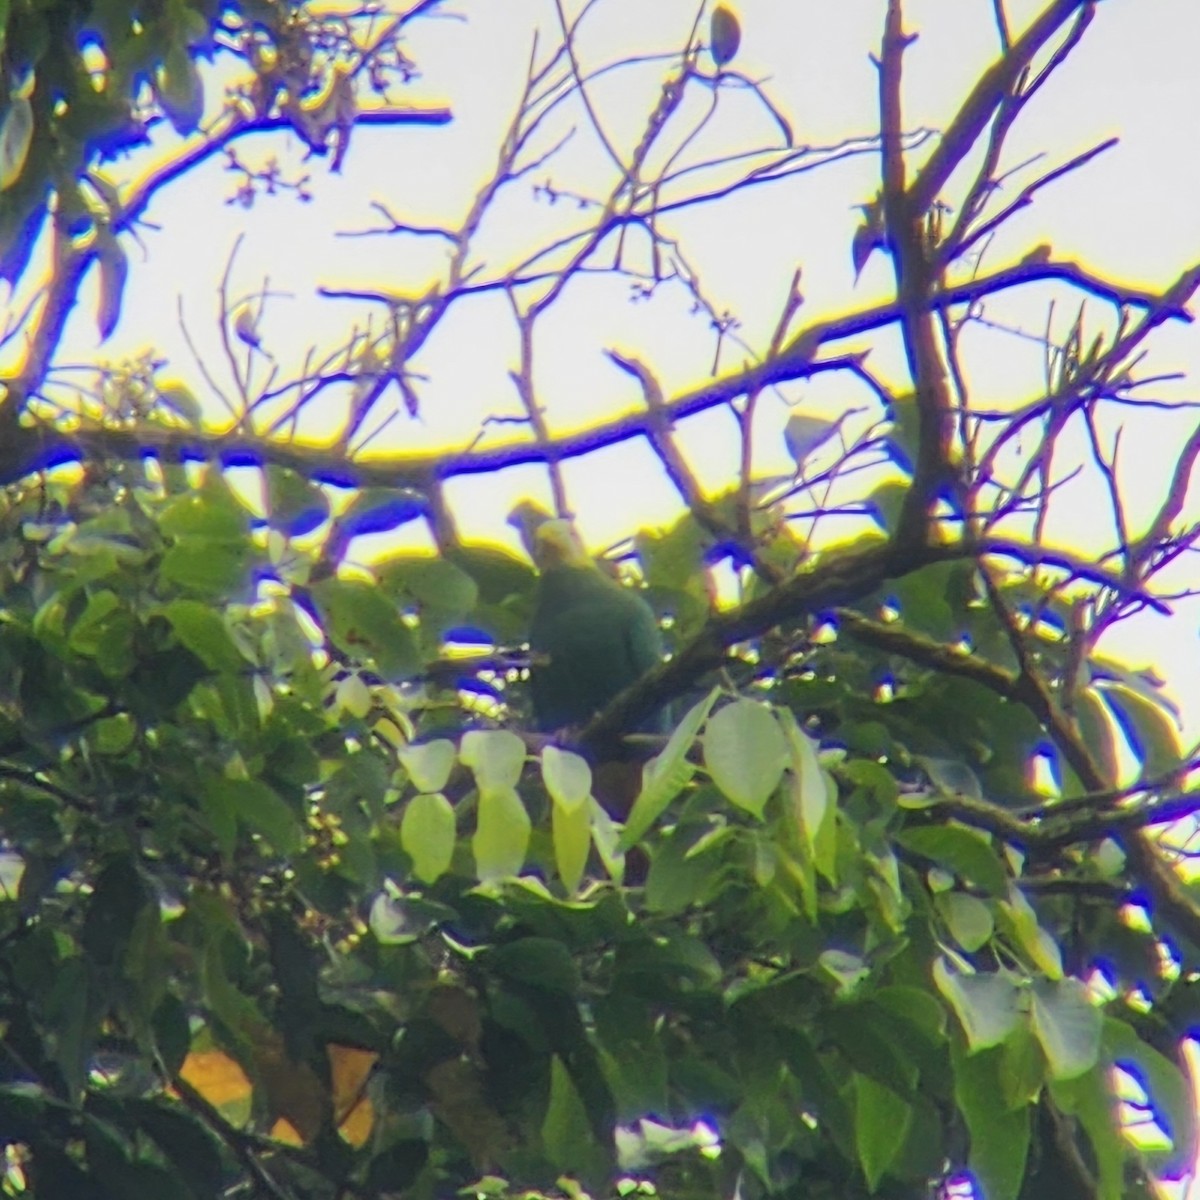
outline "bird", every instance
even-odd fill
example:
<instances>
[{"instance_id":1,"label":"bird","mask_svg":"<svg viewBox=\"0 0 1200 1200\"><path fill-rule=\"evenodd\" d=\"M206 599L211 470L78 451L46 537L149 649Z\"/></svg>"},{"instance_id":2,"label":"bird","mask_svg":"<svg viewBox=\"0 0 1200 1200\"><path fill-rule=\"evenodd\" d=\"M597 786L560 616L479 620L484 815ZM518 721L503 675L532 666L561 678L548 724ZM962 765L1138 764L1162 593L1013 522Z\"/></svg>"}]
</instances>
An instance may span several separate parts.
<instances>
[{"instance_id":1,"label":"bird","mask_svg":"<svg viewBox=\"0 0 1200 1200\"><path fill-rule=\"evenodd\" d=\"M663 659L663 641L655 615L642 595L608 576L591 559L569 521L551 518L538 525L533 535L534 561L539 569L530 628L530 682L534 721L539 732L553 732L583 724ZM634 732L662 733L666 730L667 714L661 711L645 719Z\"/></svg>"},{"instance_id":2,"label":"bird","mask_svg":"<svg viewBox=\"0 0 1200 1200\"><path fill-rule=\"evenodd\" d=\"M721 69L734 58L739 48L741 35L740 25L733 11L725 5L719 5L713 9L710 20L710 52L716 66Z\"/></svg>"}]
</instances>

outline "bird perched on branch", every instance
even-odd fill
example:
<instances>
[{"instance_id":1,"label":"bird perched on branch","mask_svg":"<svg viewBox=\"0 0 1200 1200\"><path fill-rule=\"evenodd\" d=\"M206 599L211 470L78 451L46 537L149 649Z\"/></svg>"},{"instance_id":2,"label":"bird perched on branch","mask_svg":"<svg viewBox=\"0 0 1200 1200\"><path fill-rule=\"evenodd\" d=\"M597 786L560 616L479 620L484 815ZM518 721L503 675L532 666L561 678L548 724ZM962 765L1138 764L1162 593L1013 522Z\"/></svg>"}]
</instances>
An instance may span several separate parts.
<instances>
[{"instance_id":1,"label":"bird perched on branch","mask_svg":"<svg viewBox=\"0 0 1200 1200\"><path fill-rule=\"evenodd\" d=\"M605 575L589 556L568 520L550 519L539 524L533 534L533 555L540 572L530 630L532 698L536 727L546 732L583 724L662 659L662 637L652 609L638 592ZM665 716L660 713L639 725L640 732L663 732Z\"/></svg>"}]
</instances>

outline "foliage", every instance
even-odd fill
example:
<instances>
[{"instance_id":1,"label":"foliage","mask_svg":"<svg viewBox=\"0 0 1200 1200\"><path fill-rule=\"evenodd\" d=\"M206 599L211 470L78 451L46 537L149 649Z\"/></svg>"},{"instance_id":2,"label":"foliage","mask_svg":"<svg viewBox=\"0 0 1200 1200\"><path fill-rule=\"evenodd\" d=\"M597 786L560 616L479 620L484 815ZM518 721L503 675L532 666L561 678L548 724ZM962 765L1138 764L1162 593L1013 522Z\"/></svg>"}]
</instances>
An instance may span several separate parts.
<instances>
[{"instance_id":1,"label":"foliage","mask_svg":"<svg viewBox=\"0 0 1200 1200\"><path fill-rule=\"evenodd\" d=\"M1157 579L1200 535L1179 516L1198 438L1181 452L1158 511L1134 537L1100 441L1092 466L1109 485L1119 545L1093 562L1049 547L1041 531L1059 486L1052 455L1065 430L1132 396L1139 346L1161 322L1184 316L1200 270L1158 296L1051 263L1075 287L1120 301L1118 325L1084 350L1082 315L1052 359L1042 395L995 420L962 381L960 336L991 292L1044 278L1045 255L962 282L951 269L988 233L993 156L947 229L939 195L990 119L996 144L1039 87L1029 64L1063 27L1067 50L1084 35L1093 6L1059 1L1015 39L1001 20L1002 58L907 184L898 164L919 142L897 122L901 6L890 4L881 55L881 195L864 206L852 267L886 250L900 299L885 314L906 341L909 389L874 380L858 355L819 358L855 321L792 328L796 287L762 360L672 400L644 363L610 355L643 388L645 416L559 440L542 423L528 356L517 371L533 442L372 465L348 449L386 387L417 412L408 363L447 311L481 285L465 253L490 202L529 168L520 157L554 96L582 88L571 24L546 68L535 67L497 169L454 241L446 289L390 303L387 333L356 336L265 426L250 367L228 354L242 406L230 431L211 427L195 394L161 384L151 363L107 369L76 411L52 413L43 388L79 258L64 257L20 363L3 377L10 426L0 524L0 1194L46 1198L628 1195L842 1198L947 1195L966 1179L988 1200L1138 1196L1194 1160L1197 1130L1178 1045L1194 1022L1200 910L1155 828L1197 808L1174 714L1155 677L1105 658L1098 640L1131 613L1164 608ZM531 732L527 640L537 577L524 557L461 537L441 491L445 479L538 458L566 512L561 458L635 436L649 441L684 502L673 526L641 532L612 574L643 590L661 625L668 660L560 738ZM125 9L2 1L8 71L32 65L37 125L15 181L34 225L128 120L145 71L173 122L162 64L201 41L195 22L126 24ZM866 380L883 416L786 428L796 477L743 476L718 496L700 489L675 445L672 421L734 400L746 446L762 388L828 370ZM689 37L637 149L566 264L505 279L525 337L623 222L643 221L660 250L656 189L632 186L688 87L725 85L736 38L708 76ZM41 50L29 30L60 10L104 22L109 50L133 42L71 158L47 166L55 133L39 90L78 47L70 21ZM321 50L327 101L354 32L298 6L198 11L214 44L242 22ZM342 438L317 450L280 435L327 386L352 386ZM352 566L351 543L420 522L432 545ZM834 487L854 487L852 536L814 538ZM639 770L629 809L608 803L607 768ZM292 79L254 112L280 121L302 91ZM323 147L354 114L335 106L308 133ZM669 702L671 733L622 735ZM225 305L219 321L255 354L254 330ZM691 275L684 289L705 318L717 312ZM1022 436L1037 452L1008 457Z\"/></svg>"}]
</instances>

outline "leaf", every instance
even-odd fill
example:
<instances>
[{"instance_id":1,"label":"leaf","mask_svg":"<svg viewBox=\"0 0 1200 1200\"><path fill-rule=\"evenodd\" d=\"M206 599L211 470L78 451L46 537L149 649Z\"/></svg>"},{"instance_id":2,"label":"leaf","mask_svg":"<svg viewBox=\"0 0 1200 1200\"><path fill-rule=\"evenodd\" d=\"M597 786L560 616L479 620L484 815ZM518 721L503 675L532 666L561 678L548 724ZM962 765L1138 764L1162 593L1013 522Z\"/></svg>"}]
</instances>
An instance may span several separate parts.
<instances>
[{"instance_id":1,"label":"leaf","mask_svg":"<svg viewBox=\"0 0 1200 1200\"><path fill-rule=\"evenodd\" d=\"M462 737L459 753L460 761L472 771L480 791L514 789L520 779L524 767L526 754L525 744L519 736L507 730L471 730Z\"/></svg>"},{"instance_id":2,"label":"leaf","mask_svg":"<svg viewBox=\"0 0 1200 1200\"><path fill-rule=\"evenodd\" d=\"M991 911L983 901L966 893L954 891L945 893L938 897L938 908L956 942L966 951L973 952L979 949L989 941L994 931L994 923Z\"/></svg>"},{"instance_id":3,"label":"leaf","mask_svg":"<svg viewBox=\"0 0 1200 1200\"><path fill-rule=\"evenodd\" d=\"M1000 1051L995 1049L978 1054L965 1053L953 1042L951 1048L955 1100L965 1120L970 1136L969 1166L977 1181L979 1194L989 1200L1016 1200L1024 1177L1030 1142L1030 1111L1028 1106L1007 1112L996 1103L1001 1087L999 1076Z\"/></svg>"},{"instance_id":4,"label":"leaf","mask_svg":"<svg viewBox=\"0 0 1200 1200\"><path fill-rule=\"evenodd\" d=\"M453 807L444 795L439 792L418 794L406 806L400 828L401 846L412 860L414 875L424 883L431 884L437 881L450 867L456 840L456 820Z\"/></svg>"},{"instance_id":5,"label":"leaf","mask_svg":"<svg viewBox=\"0 0 1200 1200\"><path fill-rule=\"evenodd\" d=\"M786 746L778 724L768 706L749 700L740 698L721 708L709 717L703 735L704 762L714 782L733 804L757 817L761 817L766 803L780 782L785 764Z\"/></svg>"},{"instance_id":6,"label":"leaf","mask_svg":"<svg viewBox=\"0 0 1200 1200\"><path fill-rule=\"evenodd\" d=\"M179 1077L193 1088L204 1099L235 1125L242 1123L249 1114L252 1087L249 1079L239 1063L221 1050L205 1050L189 1052L179 1071Z\"/></svg>"},{"instance_id":7,"label":"leaf","mask_svg":"<svg viewBox=\"0 0 1200 1200\"><path fill-rule=\"evenodd\" d=\"M1155 1119L1171 1141L1172 1147L1168 1153L1146 1150L1142 1152L1155 1160L1156 1169L1163 1175L1173 1175L1192 1167L1197 1145L1197 1116L1187 1078L1176 1064L1143 1041L1128 1023L1106 1016L1102 1022L1101 1041L1108 1061L1133 1075L1142 1085L1153 1107Z\"/></svg>"},{"instance_id":8,"label":"leaf","mask_svg":"<svg viewBox=\"0 0 1200 1200\"><path fill-rule=\"evenodd\" d=\"M203 83L185 43L177 43L170 46L157 73L157 91L161 105L177 134L184 138L196 131L203 113L204 103Z\"/></svg>"},{"instance_id":9,"label":"leaf","mask_svg":"<svg viewBox=\"0 0 1200 1200\"><path fill-rule=\"evenodd\" d=\"M482 883L518 875L524 863L531 831L531 821L520 798L513 787L492 787L479 792L477 825L472 844L478 877Z\"/></svg>"},{"instance_id":10,"label":"leaf","mask_svg":"<svg viewBox=\"0 0 1200 1200\"><path fill-rule=\"evenodd\" d=\"M541 762L543 781L556 807L556 811L561 810L566 814L572 814L585 807L592 791L592 772L586 761L578 755L548 744L542 751Z\"/></svg>"},{"instance_id":11,"label":"leaf","mask_svg":"<svg viewBox=\"0 0 1200 1200\"><path fill-rule=\"evenodd\" d=\"M579 971L567 947L555 938L532 936L518 939L497 947L490 957L490 964L499 975L515 982L568 996L576 996L581 984Z\"/></svg>"},{"instance_id":12,"label":"leaf","mask_svg":"<svg viewBox=\"0 0 1200 1200\"><path fill-rule=\"evenodd\" d=\"M101 342L105 341L113 332L120 317L123 294L128 275L128 258L116 236L103 226L98 230L94 247L99 279L99 296L97 308L97 324Z\"/></svg>"},{"instance_id":13,"label":"leaf","mask_svg":"<svg viewBox=\"0 0 1200 1200\"><path fill-rule=\"evenodd\" d=\"M0 192L7 190L20 180L32 141L34 126L33 109L28 99L18 95L10 98L7 110L0 117Z\"/></svg>"},{"instance_id":14,"label":"leaf","mask_svg":"<svg viewBox=\"0 0 1200 1200\"><path fill-rule=\"evenodd\" d=\"M1030 962L1052 980L1060 980L1063 976L1061 950L1051 935L1040 926L1036 913L1022 892L1014 885L1010 885L1008 899L999 903L997 910L1006 931L1020 949L1025 952Z\"/></svg>"},{"instance_id":15,"label":"leaf","mask_svg":"<svg viewBox=\"0 0 1200 1200\"><path fill-rule=\"evenodd\" d=\"M810 861L828 882L836 885L836 827L834 819L834 802L836 798L836 785L826 771L821 768L817 745L801 728L790 710L778 709L777 714L785 735L789 760L790 775L791 809Z\"/></svg>"},{"instance_id":16,"label":"leaf","mask_svg":"<svg viewBox=\"0 0 1200 1200\"><path fill-rule=\"evenodd\" d=\"M969 1052L973 1053L997 1046L1005 1040L1022 1018L1020 987L1003 972L964 974L954 969L944 957L940 957L933 963L933 980L939 992L954 1011L966 1036Z\"/></svg>"},{"instance_id":17,"label":"leaf","mask_svg":"<svg viewBox=\"0 0 1200 1200\"><path fill-rule=\"evenodd\" d=\"M556 803L552 813L552 833L556 864L562 884L569 894L576 893L583 878L591 845L591 814L586 803L572 810Z\"/></svg>"},{"instance_id":18,"label":"leaf","mask_svg":"<svg viewBox=\"0 0 1200 1200\"><path fill-rule=\"evenodd\" d=\"M916 756L916 760L925 770L931 781L938 790L950 796L960 795L973 800L983 800L983 794L978 777L970 767L958 760L938 758L927 756Z\"/></svg>"},{"instance_id":19,"label":"leaf","mask_svg":"<svg viewBox=\"0 0 1200 1200\"><path fill-rule=\"evenodd\" d=\"M166 551L159 566L159 573L162 578L189 590L215 599L226 596L246 581L250 547L244 544L216 543L200 538L186 538L179 541Z\"/></svg>"},{"instance_id":20,"label":"leaf","mask_svg":"<svg viewBox=\"0 0 1200 1200\"><path fill-rule=\"evenodd\" d=\"M1084 1075L1069 1081L1051 1082L1050 1091L1055 1104L1066 1115L1075 1117L1086 1132L1097 1166L1097 1200L1121 1200L1123 1194L1125 1154L1129 1143L1122 1132L1108 1072L1104 1067L1098 1065Z\"/></svg>"},{"instance_id":21,"label":"leaf","mask_svg":"<svg viewBox=\"0 0 1200 1200\"><path fill-rule=\"evenodd\" d=\"M854 1078L855 1098L855 1131L858 1156L871 1193L875 1191L883 1175L892 1163L903 1144L912 1118L912 1108L906 1101L889 1088L862 1074L856 1074Z\"/></svg>"},{"instance_id":22,"label":"leaf","mask_svg":"<svg viewBox=\"0 0 1200 1200\"><path fill-rule=\"evenodd\" d=\"M210 798L235 813L239 823L262 836L278 854L288 855L298 851L302 841L302 832L297 814L271 787L259 780L217 778L210 780L204 791Z\"/></svg>"},{"instance_id":23,"label":"leaf","mask_svg":"<svg viewBox=\"0 0 1200 1200\"><path fill-rule=\"evenodd\" d=\"M419 667L419 657L411 630L404 624L394 603L373 585L357 580L334 578L315 583L311 590L328 637L341 650L359 660L365 657L373 658L381 673L387 676L407 675Z\"/></svg>"},{"instance_id":24,"label":"leaf","mask_svg":"<svg viewBox=\"0 0 1200 1200\"><path fill-rule=\"evenodd\" d=\"M1182 758L1176 723L1165 707L1128 688L1109 685L1101 689L1101 694L1111 710L1121 730L1138 758L1144 772L1149 775L1162 774L1178 766Z\"/></svg>"},{"instance_id":25,"label":"leaf","mask_svg":"<svg viewBox=\"0 0 1200 1200\"><path fill-rule=\"evenodd\" d=\"M370 1137L374 1124L374 1109L366 1090L366 1085L379 1059L378 1052L357 1047L330 1043L325 1047L329 1063L334 1123L341 1137L350 1145L359 1148L365 1145Z\"/></svg>"},{"instance_id":26,"label":"leaf","mask_svg":"<svg viewBox=\"0 0 1200 1200\"><path fill-rule=\"evenodd\" d=\"M229 632L222 615L211 606L197 600L177 599L164 606L161 611L172 626L180 642L197 656L205 666L217 671L235 673L247 669L247 660L237 647Z\"/></svg>"},{"instance_id":27,"label":"leaf","mask_svg":"<svg viewBox=\"0 0 1200 1200\"><path fill-rule=\"evenodd\" d=\"M594 1176L603 1171L604 1157L595 1139L584 1103L562 1059L556 1054L551 1059L549 1100L541 1128L542 1141L547 1156L556 1169L564 1174Z\"/></svg>"},{"instance_id":28,"label":"leaf","mask_svg":"<svg viewBox=\"0 0 1200 1200\"><path fill-rule=\"evenodd\" d=\"M427 742L407 744L399 750L397 756L414 786L421 792L440 792L445 788L457 758L457 749L451 739L439 738Z\"/></svg>"},{"instance_id":29,"label":"leaf","mask_svg":"<svg viewBox=\"0 0 1200 1200\"><path fill-rule=\"evenodd\" d=\"M1056 1079L1070 1079L1083 1074L1096 1064L1100 1048L1101 1012L1090 1002L1085 986L1077 979L1035 980L1032 985L1031 1025L1045 1055L1051 1076Z\"/></svg>"},{"instance_id":30,"label":"leaf","mask_svg":"<svg viewBox=\"0 0 1200 1200\"><path fill-rule=\"evenodd\" d=\"M703 700L693 706L674 730L664 750L645 764L641 791L634 801L624 830L618 844L618 850L623 851L637 844L690 781L695 770L686 757L720 692L714 687Z\"/></svg>"},{"instance_id":31,"label":"leaf","mask_svg":"<svg viewBox=\"0 0 1200 1200\"><path fill-rule=\"evenodd\" d=\"M953 824L903 829L896 836L896 841L905 848L951 870L965 881L978 885L991 895L1004 895L1008 887L1007 873L1001 860L984 836L964 826Z\"/></svg>"},{"instance_id":32,"label":"leaf","mask_svg":"<svg viewBox=\"0 0 1200 1200\"><path fill-rule=\"evenodd\" d=\"M265 468L267 491L266 507L268 524L289 537L300 537L317 529L328 519L330 511L329 500L322 488L309 478L290 468L269 464Z\"/></svg>"}]
</instances>

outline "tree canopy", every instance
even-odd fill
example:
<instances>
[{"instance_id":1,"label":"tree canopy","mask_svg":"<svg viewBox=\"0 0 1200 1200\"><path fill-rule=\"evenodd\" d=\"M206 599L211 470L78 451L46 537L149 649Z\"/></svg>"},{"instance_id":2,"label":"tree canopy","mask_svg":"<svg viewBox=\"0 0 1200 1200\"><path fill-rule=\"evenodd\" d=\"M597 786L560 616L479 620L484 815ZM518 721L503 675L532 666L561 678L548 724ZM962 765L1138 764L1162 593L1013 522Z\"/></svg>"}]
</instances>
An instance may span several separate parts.
<instances>
[{"instance_id":1,"label":"tree canopy","mask_svg":"<svg viewBox=\"0 0 1200 1200\"><path fill-rule=\"evenodd\" d=\"M548 6L488 178L436 229L406 220L403 179L375 235L441 246L438 279L325 292L370 314L287 376L262 323L275 297L221 290L220 362L200 360L186 385L155 357L69 364L63 340L86 279L95 278L100 337L116 330L149 204L209 158L225 154L239 203L284 205L320 189L245 148L250 134L287 132L333 172L349 168L364 124L402 145L413 124L453 131L454 83L448 108L413 99L416 30L443 14L436 0L387 7L187 0L0 0L0 270L10 286L0 353L0 1196L83 1200L492 1196L834 1197L1147 1198L1195 1164L1197 1122L1181 1047L1198 1011L1200 900L1187 868L1197 764L1163 680L1105 645L1126 621L1175 618L1200 533L1188 496L1200 426L1171 441L1147 502L1131 503L1121 430L1192 415L1148 357L1165 328L1190 324L1200 263L1150 285L1022 243L1018 217L1058 180L1086 171L1107 143L1053 163L1014 161L1008 146L1117 1L1044 0L1022 24L999 2L976 17L992 38L991 59L936 133L905 117L912 35L901 0L877 6L878 129L830 148L801 144L784 104L751 70L734 9L680 6L667 48L629 43L602 59L588 39L608 0ZM571 465L637 443L678 493L678 515L570 568L589 585L588 630L604 632L606 602L636 625L648 672L563 731L537 706L539 574L527 555L476 536L450 496L455 481L535 465L559 520L583 515ZM876 172L844 240L846 276L887 278L888 297L834 313L805 297L795 268L768 337L755 343L707 289L686 220L792 185L851 156ZM639 405L581 428L558 425L540 364L581 297L688 321L712 355L703 382L677 383L647 348L590 347ZM518 408L455 448L415 452L383 435L429 412L431 347L450 328L460 358L487 304L505 306ZM1006 395L977 339L997 333L993 304L1072 300L1035 340L1045 368L1034 388ZM685 447L689 420L725 415L739 466L719 488L703 482ZM836 417L790 407L773 432L791 457L784 473L761 465L768 407L818 385L839 398ZM510 203L555 210L510 263L493 252ZM735 102L753 106L767 140L715 152L705 139ZM609 81L652 81L636 132L608 121ZM1101 549L1060 542L1062 510L1085 497ZM600 778L613 761L637 770L628 808L606 804ZM138 149L169 136L172 152L143 172ZM580 643L558 626L548 652L560 664ZM593 157L581 176L569 156L583 142Z\"/></svg>"}]
</instances>

